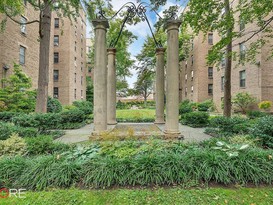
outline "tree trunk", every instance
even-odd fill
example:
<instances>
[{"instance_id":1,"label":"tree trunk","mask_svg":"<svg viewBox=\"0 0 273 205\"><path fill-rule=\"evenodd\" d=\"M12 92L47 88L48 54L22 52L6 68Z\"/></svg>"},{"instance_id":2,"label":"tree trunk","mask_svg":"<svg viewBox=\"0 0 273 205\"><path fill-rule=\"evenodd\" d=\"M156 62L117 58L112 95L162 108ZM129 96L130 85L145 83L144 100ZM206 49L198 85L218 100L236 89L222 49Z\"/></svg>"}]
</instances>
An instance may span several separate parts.
<instances>
[{"instance_id":1,"label":"tree trunk","mask_svg":"<svg viewBox=\"0 0 273 205\"><path fill-rule=\"evenodd\" d=\"M224 111L223 115L226 117L230 117L231 115L231 79L232 61L232 38L226 48L226 63L224 79ZM230 9L230 5L229 0L225 0L225 12L227 20L231 17ZM227 36L231 36L233 28L231 27L230 26L227 30Z\"/></svg>"},{"instance_id":2,"label":"tree trunk","mask_svg":"<svg viewBox=\"0 0 273 205\"><path fill-rule=\"evenodd\" d=\"M40 58L39 65L38 87L38 89L36 105L36 110L34 111L41 113L46 113L47 111L48 86L49 80L49 65L50 43L51 21L51 8L47 5L49 4L48 0L44 0L45 5L46 5L44 10L40 19L40 27L39 31L40 35L40 49L39 60Z\"/></svg>"}]
</instances>

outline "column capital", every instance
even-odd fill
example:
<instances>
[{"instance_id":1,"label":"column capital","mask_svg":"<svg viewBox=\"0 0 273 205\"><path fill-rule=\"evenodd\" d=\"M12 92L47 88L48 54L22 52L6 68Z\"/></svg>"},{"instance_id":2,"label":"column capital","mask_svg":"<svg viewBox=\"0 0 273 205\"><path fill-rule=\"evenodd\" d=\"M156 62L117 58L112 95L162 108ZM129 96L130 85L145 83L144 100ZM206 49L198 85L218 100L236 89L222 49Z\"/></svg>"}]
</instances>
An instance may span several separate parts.
<instances>
[{"instance_id":1,"label":"column capital","mask_svg":"<svg viewBox=\"0 0 273 205\"><path fill-rule=\"evenodd\" d=\"M178 30L182 22L181 20L169 20L165 23L164 28L165 29L167 30L167 32L171 30Z\"/></svg>"},{"instance_id":2,"label":"column capital","mask_svg":"<svg viewBox=\"0 0 273 205\"><path fill-rule=\"evenodd\" d=\"M109 23L107 19L94 19L93 21L92 19L92 23L93 25L95 30L98 29L105 29L105 30L109 28Z\"/></svg>"},{"instance_id":3,"label":"column capital","mask_svg":"<svg viewBox=\"0 0 273 205\"><path fill-rule=\"evenodd\" d=\"M156 53L157 55L161 54L165 54L163 53L167 50L165 48L161 47L157 48L156 49Z\"/></svg>"},{"instance_id":4,"label":"column capital","mask_svg":"<svg viewBox=\"0 0 273 205\"><path fill-rule=\"evenodd\" d=\"M110 55L110 54L115 55L116 53L116 48L108 48L107 50L107 54Z\"/></svg>"}]
</instances>

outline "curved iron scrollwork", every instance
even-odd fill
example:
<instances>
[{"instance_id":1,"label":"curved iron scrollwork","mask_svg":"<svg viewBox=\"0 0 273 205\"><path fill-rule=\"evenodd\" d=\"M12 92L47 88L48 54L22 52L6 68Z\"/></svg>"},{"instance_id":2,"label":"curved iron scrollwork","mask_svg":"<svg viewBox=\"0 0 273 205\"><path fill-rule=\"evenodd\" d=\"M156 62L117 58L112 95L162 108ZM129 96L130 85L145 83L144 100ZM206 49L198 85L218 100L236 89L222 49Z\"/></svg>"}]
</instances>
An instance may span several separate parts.
<instances>
[{"instance_id":1,"label":"curved iron scrollwork","mask_svg":"<svg viewBox=\"0 0 273 205\"><path fill-rule=\"evenodd\" d=\"M149 8L160 18L161 18L159 14L148 4L146 2L142 2L137 6L132 2L128 2L122 6L112 17L108 18L106 17L105 13L101 8L97 15L98 20L99 19L103 19L112 20L116 17L125 9L126 9L124 17L120 31L118 36L117 39L112 40L110 44L110 47L116 47L126 23L129 22L134 21L132 20L136 17L139 17L142 22L146 21L148 25L153 38L155 43L156 47L162 47L162 45L160 41L157 41L156 37L155 36L150 23L148 19L146 14L147 10L147 8Z\"/></svg>"}]
</instances>

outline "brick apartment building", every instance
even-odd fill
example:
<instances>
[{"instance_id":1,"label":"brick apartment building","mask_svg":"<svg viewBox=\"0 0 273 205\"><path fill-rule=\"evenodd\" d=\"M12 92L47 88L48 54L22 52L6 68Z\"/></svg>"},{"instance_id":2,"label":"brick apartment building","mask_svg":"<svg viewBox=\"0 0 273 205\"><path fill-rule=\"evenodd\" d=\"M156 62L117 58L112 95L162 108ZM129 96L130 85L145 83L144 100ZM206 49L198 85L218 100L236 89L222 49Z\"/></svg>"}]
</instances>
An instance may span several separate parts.
<instances>
[{"instance_id":1,"label":"brick apartment building","mask_svg":"<svg viewBox=\"0 0 273 205\"><path fill-rule=\"evenodd\" d=\"M52 22L50 54L50 71L49 86L49 95L58 98L62 104L70 104L76 100L85 99L86 85L85 79L86 73L85 37L86 31L86 16L83 10L81 10L76 22L71 23L70 19L57 17L55 13L52 14ZM0 33L0 79L7 77L12 73L13 64L16 63L21 65L22 69L32 80L33 89L37 89L38 85L39 52L38 31L38 23L30 24L20 26L8 18L4 32ZM24 13L16 18L22 22L28 22L39 18L39 14L30 4L26 4ZM5 17L0 14L0 21Z\"/></svg>"},{"instance_id":2,"label":"brick apartment building","mask_svg":"<svg viewBox=\"0 0 273 205\"><path fill-rule=\"evenodd\" d=\"M208 33L204 41L204 36L201 32L198 36L194 37L190 54L187 60L181 63L180 74L180 101L188 99L194 102L201 102L208 99L213 99L214 102L218 111L222 111L221 107L221 103L224 96L224 73L225 61L223 60L219 69L215 66L208 66L206 62L206 56L211 46L220 40L217 33ZM254 64L247 63L244 65L238 65L238 61L233 61L231 81L232 93L233 96L240 92L247 92L256 97L258 102L266 100L273 101L273 60L267 60L270 54L270 46L273 42L273 38L269 40L272 42L264 46L256 57L256 63ZM233 44L233 50L239 53L241 58L245 58L245 51L253 41L257 40L257 36L250 41L244 44L240 44L244 39L248 38L248 34L240 39L237 39ZM242 22L236 26L235 30L240 31L245 30L245 33L252 33L248 32L255 29L255 25L244 25Z\"/></svg>"},{"instance_id":3,"label":"brick apartment building","mask_svg":"<svg viewBox=\"0 0 273 205\"><path fill-rule=\"evenodd\" d=\"M86 99L86 36L86 15L83 9L81 9L77 18L77 21L71 25L71 21L67 18L61 18L55 13L53 13L52 20L52 25L53 37L52 42L54 50L52 57L53 61L53 77L54 81L53 86L53 97L58 98L62 104L72 104L72 102L77 100Z\"/></svg>"},{"instance_id":4,"label":"brick apartment building","mask_svg":"<svg viewBox=\"0 0 273 205\"><path fill-rule=\"evenodd\" d=\"M93 69L92 70L93 66L91 63L91 54L92 50L93 42L91 38L87 38L86 41L86 47L87 63L87 77L89 77L93 79L93 71L92 73Z\"/></svg>"}]
</instances>

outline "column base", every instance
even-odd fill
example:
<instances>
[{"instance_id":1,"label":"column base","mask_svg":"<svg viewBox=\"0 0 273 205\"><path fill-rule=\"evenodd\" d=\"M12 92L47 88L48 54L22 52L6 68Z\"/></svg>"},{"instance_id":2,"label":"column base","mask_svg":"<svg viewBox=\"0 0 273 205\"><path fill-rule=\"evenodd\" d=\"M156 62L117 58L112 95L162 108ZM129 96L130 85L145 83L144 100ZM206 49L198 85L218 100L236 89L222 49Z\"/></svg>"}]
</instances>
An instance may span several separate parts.
<instances>
[{"instance_id":1,"label":"column base","mask_svg":"<svg viewBox=\"0 0 273 205\"><path fill-rule=\"evenodd\" d=\"M172 131L164 131L165 139L174 139L183 140L184 138L184 137L180 132Z\"/></svg>"},{"instance_id":2,"label":"column base","mask_svg":"<svg viewBox=\"0 0 273 205\"><path fill-rule=\"evenodd\" d=\"M165 124L165 121L163 120L155 120L154 124L159 124L160 125Z\"/></svg>"},{"instance_id":3,"label":"column base","mask_svg":"<svg viewBox=\"0 0 273 205\"><path fill-rule=\"evenodd\" d=\"M111 121L106 124L110 125L114 125L118 124L117 121Z\"/></svg>"}]
</instances>

